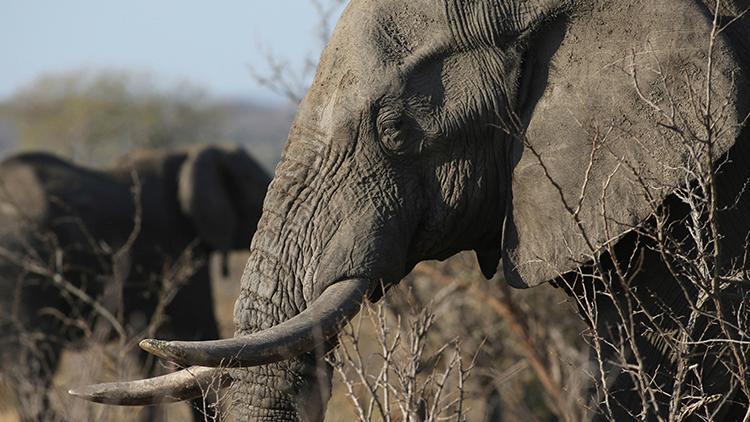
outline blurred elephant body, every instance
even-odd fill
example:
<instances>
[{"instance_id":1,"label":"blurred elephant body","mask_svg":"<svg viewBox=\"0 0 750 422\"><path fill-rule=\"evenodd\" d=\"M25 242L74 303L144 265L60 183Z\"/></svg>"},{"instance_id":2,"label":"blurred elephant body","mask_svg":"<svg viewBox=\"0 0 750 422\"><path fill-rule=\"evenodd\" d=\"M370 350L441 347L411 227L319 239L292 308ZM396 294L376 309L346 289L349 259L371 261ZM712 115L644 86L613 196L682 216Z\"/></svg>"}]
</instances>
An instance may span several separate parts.
<instances>
[{"instance_id":1,"label":"blurred elephant body","mask_svg":"<svg viewBox=\"0 0 750 422\"><path fill-rule=\"evenodd\" d=\"M112 167L101 171L84 168L46 153L19 154L0 162L0 327L2 372L17 388L28 419L37 419L46 409L44 390L54 374L63 348L76 346L78 340L105 327L105 339L116 335L113 325L79 295L81 291L118 319L131 335L147 328L158 307L167 304L156 328L164 335L175 338L210 339L219 335L214 314L208 263L212 251L225 253L249 248L269 178L253 159L239 148L204 147L180 150L145 150L126 155ZM204 203L214 208L206 213Z\"/></svg>"},{"instance_id":2,"label":"blurred elephant body","mask_svg":"<svg viewBox=\"0 0 750 422\"><path fill-rule=\"evenodd\" d=\"M301 105L266 199L235 309L236 338L207 343L147 341L146 348L156 355L185 365L216 366L229 361L253 368L232 371L235 412L240 420L321 420L330 393L331 367L320 362L320 352L333 346L337 323L350 319L363 295L376 300L422 260L446 258L462 250L474 250L485 276L492 277L502 259L506 282L516 287L530 287L571 274L574 287L589 282L592 260L607 274L633 256L644 256L645 267L631 266L640 284L654 283L654 294L673 294L676 281L660 255L633 234L661 208L668 210L670 230L683 240L690 212L670 194L692 180L681 171L694 159L729 157L716 176L720 247L731 263L740 265L750 222L750 203L743 187L747 179L748 135L742 126L749 109L750 35L746 0L725 1L719 10L712 1L518 0L352 0L344 13L321 59L314 83ZM709 101L709 112L721 114L722 131L710 140L710 155L692 156L685 135L704 127L706 119L693 105ZM141 383L100 386L73 392L93 400L114 403L147 390ZM179 373L159 381L179 390ZM713 22L733 24L724 31L713 32ZM714 101L695 96L708 90ZM606 254L616 244L614 257Z\"/></svg>"}]
</instances>

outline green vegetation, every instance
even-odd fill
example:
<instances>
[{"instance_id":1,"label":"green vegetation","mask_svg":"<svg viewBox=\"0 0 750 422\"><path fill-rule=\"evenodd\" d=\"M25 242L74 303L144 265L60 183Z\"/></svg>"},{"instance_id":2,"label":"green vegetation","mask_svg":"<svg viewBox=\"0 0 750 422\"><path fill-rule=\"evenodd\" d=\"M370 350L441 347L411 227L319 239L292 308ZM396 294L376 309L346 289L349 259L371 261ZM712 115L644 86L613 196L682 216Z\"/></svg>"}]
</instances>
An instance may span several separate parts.
<instances>
[{"instance_id":1,"label":"green vegetation","mask_svg":"<svg viewBox=\"0 0 750 422\"><path fill-rule=\"evenodd\" d=\"M105 162L135 147L160 147L199 142L216 142L221 140L220 132L224 115L220 108L213 103L201 89L185 83L163 88L147 75L121 71L79 71L43 76L13 96L2 109L15 123L18 134L18 147L22 150L48 150L86 164Z\"/></svg>"}]
</instances>

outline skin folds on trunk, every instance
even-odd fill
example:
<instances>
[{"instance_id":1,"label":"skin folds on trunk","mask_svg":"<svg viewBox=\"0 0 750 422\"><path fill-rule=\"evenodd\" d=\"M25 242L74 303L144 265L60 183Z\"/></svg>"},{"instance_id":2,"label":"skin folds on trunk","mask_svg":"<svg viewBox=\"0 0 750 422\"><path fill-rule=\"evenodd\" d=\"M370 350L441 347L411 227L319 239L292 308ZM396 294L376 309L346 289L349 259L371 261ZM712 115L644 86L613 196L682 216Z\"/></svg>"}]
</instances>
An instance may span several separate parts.
<instances>
[{"instance_id":1,"label":"skin folds on trunk","mask_svg":"<svg viewBox=\"0 0 750 422\"><path fill-rule=\"evenodd\" d=\"M341 148L311 132L304 118L298 116L283 157L267 194L263 214L251 247L251 254L243 276L241 292L235 306L235 337L244 337L272 327L303 313L318 299L326 300L327 292L335 293L331 301L348 318L356 312L366 291L381 280L399 279L403 275L405 250L397 246L383 248L382 238L395 239L401 233L399 221L391 218L396 213L391 206L376 206L356 188L363 186L388 193L394 186L382 186L372 172L378 170L369 164L350 160L349 141ZM335 339L309 352L291 359L259 367L233 370L232 398L237 404L232 413L240 420L321 420L330 394L332 369L321 356L334 345ZM314 321L306 321L303 316L302 325L319 324ZM339 318L331 312L322 319ZM297 339L309 347L312 341ZM362 275L367 275L368 284L362 282ZM320 336L327 339L335 331ZM353 209L347 205L359 204Z\"/></svg>"},{"instance_id":2,"label":"skin folds on trunk","mask_svg":"<svg viewBox=\"0 0 750 422\"><path fill-rule=\"evenodd\" d=\"M299 202L301 191L315 189L304 185L304 180L297 179L288 168L297 164L287 161L279 166L277 176L269 190L267 205L253 241L250 257L242 277L242 289L235 306L235 337L245 337L273 327L292 318L308 307L313 299L312 274L318 264L311 256L316 246L314 240L308 240L304 247L308 250L302 250L303 239L309 239L313 224L324 224L319 221L313 222L313 214L307 204ZM321 420L330 393L331 369L316 353L320 349L294 358L262 366L231 370L235 381L230 392L232 415L236 420L286 421L301 420Z\"/></svg>"}]
</instances>

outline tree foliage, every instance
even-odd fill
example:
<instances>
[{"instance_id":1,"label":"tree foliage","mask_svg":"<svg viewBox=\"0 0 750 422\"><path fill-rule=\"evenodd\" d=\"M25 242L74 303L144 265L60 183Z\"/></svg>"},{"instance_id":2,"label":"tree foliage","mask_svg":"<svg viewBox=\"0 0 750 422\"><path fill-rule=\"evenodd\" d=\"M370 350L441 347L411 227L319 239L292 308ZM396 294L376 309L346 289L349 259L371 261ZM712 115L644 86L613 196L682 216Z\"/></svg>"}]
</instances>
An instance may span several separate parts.
<instances>
[{"instance_id":1,"label":"tree foliage","mask_svg":"<svg viewBox=\"0 0 750 422\"><path fill-rule=\"evenodd\" d=\"M17 125L20 149L49 150L83 163L96 163L107 160L135 147L159 147L199 142L214 142L219 140L222 120L222 113L199 88L185 83L162 89L149 75L120 71L79 71L43 76L13 96L5 108Z\"/></svg>"}]
</instances>

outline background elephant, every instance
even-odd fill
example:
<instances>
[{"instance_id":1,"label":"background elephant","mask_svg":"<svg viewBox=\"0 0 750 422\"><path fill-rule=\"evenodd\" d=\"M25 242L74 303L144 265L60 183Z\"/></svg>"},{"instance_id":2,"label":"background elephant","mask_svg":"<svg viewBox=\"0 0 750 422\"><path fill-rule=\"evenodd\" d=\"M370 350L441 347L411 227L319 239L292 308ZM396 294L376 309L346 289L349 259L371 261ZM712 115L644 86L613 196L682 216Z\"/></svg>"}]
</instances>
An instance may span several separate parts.
<instances>
[{"instance_id":1,"label":"background elephant","mask_svg":"<svg viewBox=\"0 0 750 422\"><path fill-rule=\"evenodd\" d=\"M137 151L120 158L115 165L102 170L87 169L46 153L29 153L13 156L0 163L1 200L0 231L0 300L3 373L20 394L21 413L31 421L49 417L44 391L54 375L62 351L101 327L123 342L151 330L173 338L212 339L218 336L210 283L209 258L212 251L227 255L228 251L247 249L257 224L269 177L243 149L235 147L202 146L182 149ZM89 299L98 302L99 309L89 305Z\"/></svg>"},{"instance_id":2,"label":"background elephant","mask_svg":"<svg viewBox=\"0 0 750 422\"><path fill-rule=\"evenodd\" d=\"M750 4L743 0L723 3L722 9L703 1L425 0L411 1L353 0L344 13L321 60L315 81L302 104L268 193L235 308L236 338L206 343L145 341L142 347L172 362L210 367L231 364L253 368L229 371L239 420L320 420L330 391L331 368L318 357L335 343L338 326L355 314L364 295L375 301L422 260L446 258L462 250L474 250L485 276L492 277L501 259L508 284L525 288L553 280L579 296L589 295L594 283L610 276L646 287L641 298L679 310L680 298L670 301L680 283L667 258L651 249L657 237L639 236L658 214L668 219L655 221L691 253L720 251L727 260L714 262L715 281L729 266L744 271L744 240L748 233L745 154L749 136L741 129L747 113L750 26L743 12ZM700 175L681 172L697 160L707 166L718 229L709 249L699 248L701 240L687 236L691 213L674 193ZM139 382L83 388L72 393L109 404L147 402L155 384L178 397L192 396L196 388L184 386L185 371L145 384ZM190 370L197 384L216 371L196 366ZM658 369L664 353L656 345L646 367ZM629 413L628 398L618 397L613 412ZM646 412L660 413L666 404L658 397ZM726 395L737 390L718 383L711 387ZM731 27L712 32L713 23L731 23ZM692 149L686 135L694 136L700 146ZM709 124L715 112L722 126ZM726 310L734 313L740 301Z\"/></svg>"}]
</instances>

